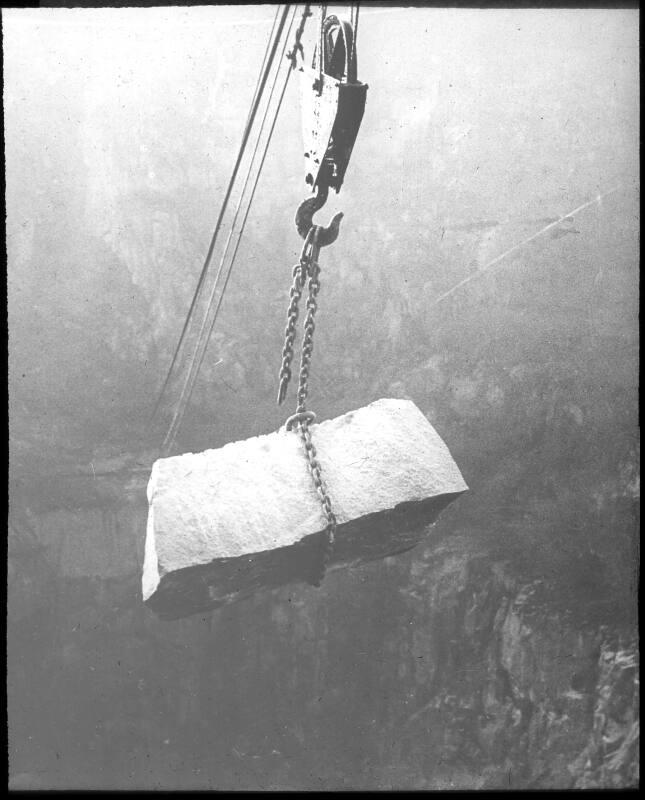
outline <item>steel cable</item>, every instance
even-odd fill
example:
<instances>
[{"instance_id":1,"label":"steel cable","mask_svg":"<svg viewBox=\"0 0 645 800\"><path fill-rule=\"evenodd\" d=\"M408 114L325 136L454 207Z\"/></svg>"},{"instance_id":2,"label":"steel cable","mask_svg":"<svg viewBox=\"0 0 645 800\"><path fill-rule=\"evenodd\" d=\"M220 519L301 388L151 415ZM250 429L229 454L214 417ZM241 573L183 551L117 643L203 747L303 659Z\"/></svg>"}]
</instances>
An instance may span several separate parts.
<instances>
[{"instance_id":1,"label":"steel cable","mask_svg":"<svg viewBox=\"0 0 645 800\"><path fill-rule=\"evenodd\" d=\"M181 396L162 447L164 454L168 453L172 446L194 388L223 299L232 271L265 160L292 71L295 66L295 56L302 33L304 20L308 14L308 5L303 14L303 21L296 35L296 41L291 56L292 63L288 69L264 148L244 214L231 260L227 270L224 282L210 325L208 319L227 252L234 233L235 224L250 177L253 164L256 156L280 70L279 64L277 69L250 164L223 255L219 267L215 283L208 302L208 308L201 327L197 347L192 359L190 370L184 383ZM280 64L284 57L290 34L296 15L295 8L283 45ZM207 324L208 332L204 335Z\"/></svg>"},{"instance_id":2,"label":"steel cable","mask_svg":"<svg viewBox=\"0 0 645 800\"><path fill-rule=\"evenodd\" d=\"M251 130L268 77L289 11L289 3L284 8L271 48L268 63L264 60L265 66L259 86L257 86L234 167L229 182L198 282L170 367L154 409L151 415L150 422L155 417L173 372L183 342L207 274L223 219L228 203L247 144Z\"/></svg>"}]
</instances>

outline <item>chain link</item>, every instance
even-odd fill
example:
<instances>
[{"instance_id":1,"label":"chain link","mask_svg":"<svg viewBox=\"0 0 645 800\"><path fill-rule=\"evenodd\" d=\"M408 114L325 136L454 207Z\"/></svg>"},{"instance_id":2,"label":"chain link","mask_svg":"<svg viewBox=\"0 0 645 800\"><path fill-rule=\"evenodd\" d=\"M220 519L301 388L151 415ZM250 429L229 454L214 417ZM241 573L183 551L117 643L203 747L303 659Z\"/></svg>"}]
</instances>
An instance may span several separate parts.
<instances>
[{"instance_id":1,"label":"chain link","mask_svg":"<svg viewBox=\"0 0 645 800\"><path fill-rule=\"evenodd\" d=\"M312 252L309 267L308 297L306 305L307 310L304 323L304 333L301 351L301 358L299 374L299 383L297 395L298 404L296 413L304 411L308 392L308 383L310 363L313 350L313 338L315 330L315 314L317 310L317 295L320 289L320 283L319 279L320 267L314 258L318 252Z\"/></svg>"},{"instance_id":2,"label":"chain link","mask_svg":"<svg viewBox=\"0 0 645 800\"><path fill-rule=\"evenodd\" d=\"M301 40L306 22L306 19L312 15L310 8L310 4L305 4L300 23L295 35L295 40L292 50L287 54L286 58L290 60L292 64L292 68L295 69L297 64L297 56L299 52L304 61L304 52Z\"/></svg>"},{"instance_id":3,"label":"chain link","mask_svg":"<svg viewBox=\"0 0 645 800\"><path fill-rule=\"evenodd\" d=\"M285 329L285 341L282 354L282 360L279 378L280 380L278 399L278 404L282 403L286 395L286 391L291 377L291 370L290 366L293 355L293 345L295 337L296 324L298 316L298 304L304 284L304 276L301 264L296 264L293 270L293 283L290 293L290 297L291 301L289 306L287 320L287 325Z\"/></svg>"},{"instance_id":4,"label":"chain link","mask_svg":"<svg viewBox=\"0 0 645 800\"><path fill-rule=\"evenodd\" d=\"M326 485L322 477L320 463L317 458L316 450L313 443L308 421L304 420L299 426L300 433L305 449L314 485L321 501L323 511L327 520L327 525L325 533L325 542L319 569L313 577L312 582L314 586L319 587L323 580L333 551L337 526L337 521L331 505L331 502Z\"/></svg>"},{"instance_id":5,"label":"chain link","mask_svg":"<svg viewBox=\"0 0 645 800\"><path fill-rule=\"evenodd\" d=\"M289 431L297 424L303 444L313 482L321 503L327 522L324 547L319 567L312 579L313 585L317 587L321 584L332 555L337 527L337 522L326 485L323 479L320 465L309 425L316 418L314 413L306 410L310 362L313 351L313 340L315 329L315 316L317 309L317 296L320 289L318 255L320 248L318 241L319 226L313 225L305 241L299 263L293 268L294 281L291 289L287 326L285 330L285 344L283 349L278 400L279 405L284 399L291 374L290 364L293 356L293 344L295 336L295 326L298 315L298 305L307 276L309 278L308 289L307 310L304 323L304 333L301 351L296 413L287 420L286 426Z\"/></svg>"},{"instance_id":6,"label":"chain link","mask_svg":"<svg viewBox=\"0 0 645 800\"><path fill-rule=\"evenodd\" d=\"M305 241L301 254L299 263L293 267L293 281L290 293L290 302L287 314L287 325L285 329L285 341L282 353L282 360L279 378L278 406L284 401L291 376L291 361L294 353L293 344L295 339L296 325L299 313L298 304L302 294L308 271L309 252L313 238L312 232Z\"/></svg>"}]
</instances>

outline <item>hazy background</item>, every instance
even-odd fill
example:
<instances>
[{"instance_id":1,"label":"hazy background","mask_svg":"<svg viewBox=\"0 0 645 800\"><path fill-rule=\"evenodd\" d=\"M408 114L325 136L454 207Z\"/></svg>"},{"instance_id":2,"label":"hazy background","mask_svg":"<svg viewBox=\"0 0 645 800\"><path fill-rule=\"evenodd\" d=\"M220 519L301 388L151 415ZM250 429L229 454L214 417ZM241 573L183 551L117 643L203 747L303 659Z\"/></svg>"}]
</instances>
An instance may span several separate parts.
<instances>
[{"instance_id":1,"label":"hazy background","mask_svg":"<svg viewBox=\"0 0 645 800\"><path fill-rule=\"evenodd\" d=\"M254 770L234 756L237 772L226 772L230 752L282 752L272 721L291 733L289 768L263 760L260 774L280 788L313 788L324 763L327 787L435 787L439 751L425 728L426 756L402 743L399 710L426 702L451 670L448 658L433 679L399 665L417 657L432 609L433 553L422 548L396 561L336 576L319 594L305 586L297 621L284 622L295 610L280 593L252 602L214 616L203 630L188 621L182 655L167 655L166 629L141 608L138 586L146 501L96 489L51 488L54 475L145 458L157 447L145 429L188 309L239 144L275 7L242 6L147 9L3 9L9 326L10 443L13 514L28 517L41 549L10 571L10 731L13 774L38 772L47 786L254 788ZM389 395L412 397L444 438L471 489L438 523L461 541L464 564L478 547L487 568L501 560L516 580L551 580L551 596L591 627L634 624L635 531L638 490L637 368L639 156L638 12L631 10L483 10L366 8L360 11L358 77L369 84L366 112L342 190L316 218L324 223L336 209L345 212L339 240L321 254L322 277L309 405L324 419ZM177 450L199 450L274 430L288 413L274 405L291 271L301 246L292 218L305 193L297 81L289 87L247 229ZM239 636L241 628L265 642L254 662ZM372 625L374 635L358 658L349 643ZM115 662L128 655L131 673L115 680ZM316 640L334 650L325 673L318 650ZM203 746L200 777L185 764ZM114 537L108 568L99 551L109 534ZM82 505L96 513L96 525L74 516ZM324 711L307 705L317 691L329 699ZM192 688L184 686L183 658L193 663ZM574 216L533 239L534 234L572 211ZM482 763L504 762L480 745ZM388 733L399 749L389 751L380 738ZM80 608L93 622L75 628ZM461 756L461 771L482 772ZM338 614L321 632L321 614ZM169 747L181 766L169 770ZM413 607L395 603L407 591ZM309 49L315 17L304 40Z\"/></svg>"}]
</instances>

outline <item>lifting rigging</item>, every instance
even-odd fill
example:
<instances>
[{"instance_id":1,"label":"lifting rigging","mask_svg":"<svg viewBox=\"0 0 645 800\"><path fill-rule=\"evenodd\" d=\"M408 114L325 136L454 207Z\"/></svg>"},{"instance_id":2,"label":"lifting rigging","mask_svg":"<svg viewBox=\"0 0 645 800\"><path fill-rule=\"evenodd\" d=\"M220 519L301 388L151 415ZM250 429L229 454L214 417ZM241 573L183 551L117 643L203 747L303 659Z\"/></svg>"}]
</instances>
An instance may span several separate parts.
<instances>
[{"instance_id":1,"label":"lifting rigging","mask_svg":"<svg viewBox=\"0 0 645 800\"><path fill-rule=\"evenodd\" d=\"M315 414L306 409L309 370L312 353L320 269L318 258L321 247L332 244L338 236L342 213L336 214L328 227L313 224L312 216L327 200L329 188L340 190L365 107L367 84L357 82L355 32L350 22L333 15L326 17L321 7L320 35L311 69L302 67L303 120L306 166L305 181L317 191L315 197L306 199L297 210L295 221L298 232L305 241L299 263L294 267L293 278L280 374L278 405L284 401L291 376L290 364L292 357L299 301L307 278L309 278L307 308L302 346L296 411L286 422L287 431L297 425L302 439L314 485L320 497L327 522L326 541L320 573L315 585L322 580L334 544L337 525L328 490L324 481L309 426L315 419Z\"/></svg>"},{"instance_id":2,"label":"lifting rigging","mask_svg":"<svg viewBox=\"0 0 645 800\"><path fill-rule=\"evenodd\" d=\"M183 380L161 448L162 455L167 455L171 450L192 393L233 267L250 208L260 177L277 118L300 47L300 41L309 12L309 5L305 6L300 25L296 32L294 46L288 56L290 63L265 141L263 151L257 164L261 140L267 126L269 112L281 65L274 70L274 61L291 7L286 4L283 9L277 8L239 149L193 298L167 374L149 422L151 429L162 415L163 402L175 382L183 376ZM245 179L215 277L211 281L210 293L207 292L208 280L218 238L254 126L266 86L273 71L272 86L250 160L247 165ZM282 48L283 57L296 13L294 8ZM190 338L191 326L195 328L200 309L202 313L198 334ZM237 240L230 259L229 253L234 235ZM236 232L236 224L244 205L242 220ZM251 176L256 171L251 190L247 193ZM199 307L204 304L203 296L208 296L204 310ZM221 281L228 258L223 287Z\"/></svg>"},{"instance_id":3,"label":"lifting rigging","mask_svg":"<svg viewBox=\"0 0 645 800\"><path fill-rule=\"evenodd\" d=\"M296 16L294 8L288 26L289 6L277 10L235 165L191 307L152 418L159 412L203 291L207 302L162 449L163 457L155 462L148 487L149 509L143 582L145 599L162 617L175 618L229 602L258 588L303 578L318 587L331 561L339 565L389 555L412 547L444 507L467 488L445 445L412 402L385 400L314 427L316 415L307 408L309 370L313 351L321 249L337 241L343 213L336 214L328 226L315 224L312 216L324 206L331 189L340 192L365 109L367 85L357 80L357 32L359 3L352 4L350 21L328 13L322 4L311 66L305 65L301 40L311 7L306 3L287 59L289 64L278 101L271 103L283 60L273 65L282 38L282 57ZM305 169L305 183L314 194L302 201L295 215L296 230L304 241L299 261L294 267L279 377L278 405L285 401L290 380L300 299L308 286L295 412L287 419L283 431L200 453L167 458L192 392L227 285L291 72L298 68L301 75ZM205 288L219 230L271 75L271 87L219 267L209 294ZM251 505L259 492L265 499L265 519L258 519L247 504L243 523L228 506L240 502L244 472L261 474L261 483L248 498ZM320 506L318 512L312 511L310 493L300 484L301 474L293 465L292 429L299 435ZM297 484L302 498L294 511L270 509L281 489L275 478L282 474ZM356 437L354 449L364 450L369 464L356 473L343 460L343 442ZM215 496L207 477L214 469L223 474ZM334 553L340 527L344 532L339 554ZM399 473L389 477L397 452ZM372 441L371 426L379 430L380 441ZM321 510L325 520L324 531L316 521ZM303 554L307 565L304 570L297 564ZM236 236L228 266L225 260Z\"/></svg>"},{"instance_id":4,"label":"lifting rigging","mask_svg":"<svg viewBox=\"0 0 645 800\"><path fill-rule=\"evenodd\" d=\"M309 4L305 4L292 48L285 56L289 63L278 100L273 99L298 6L293 8L288 25L290 5L277 9L237 156L198 282L177 346L150 420L151 426L160 419L164 421L164 402L177 382L180 388L161 448L162 456L170 453L193 391L232 270L281 106L292 72L297 69L298 57L304 58L301 40L307 19L312 15ZM326 14L326 4L320 7L319 35L311 67L301 66L306 169L305 181L316 191L316 196L305 201L296 213L296 224L301 237L305 239L312 224L312 215L326 203L329 188L340 189L363 114L367 86L356 80L356 33L360 4L351 4L351 23ZM210 277L210 270L215 254L217 240L245 157L247 162L246 174L215 278ZM332 233L320 230L320 244L324 247ZM257 132L254 127L263 101L265 109ZM335 230L343 214L337 214L332 222L331 231ZM250 160L245 151L254 137L255 141ZM274 64L282 39L282 57ZM268 99L264 101L267 84L271 84ZM199 331L191 339L191 328Z\"/></svg>"}]
</instances>

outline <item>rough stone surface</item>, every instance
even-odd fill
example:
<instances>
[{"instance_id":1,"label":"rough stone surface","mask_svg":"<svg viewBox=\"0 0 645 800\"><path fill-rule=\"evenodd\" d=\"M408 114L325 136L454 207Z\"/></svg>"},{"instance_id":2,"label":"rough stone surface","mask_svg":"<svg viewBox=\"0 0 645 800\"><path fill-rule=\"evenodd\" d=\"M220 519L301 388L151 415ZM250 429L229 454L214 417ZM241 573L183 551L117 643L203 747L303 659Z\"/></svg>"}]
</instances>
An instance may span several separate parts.
<instances>
[{"instance_id":1,"label":"rough stone surface","mask_svg":"<svg viewBox=\"0 0 645 800\"><path fill-rule=\"evenodd\" d=\"M262 585L275 585L306 578L320 558L318 547L327 523L309 472L300 437L283 428L276 432L229 444L219 449L155 461L148 487L149 510L143 578L143 597L164 616L179 616L223 603ZM312 436L339 526L331 567L389 555L413 547L446 504L468 489L445 444L413 402L406 400L385 399L312 427Z\"/></svg>"}]
</instances>

